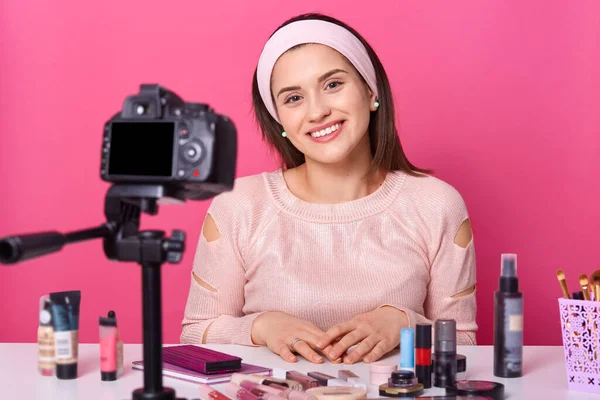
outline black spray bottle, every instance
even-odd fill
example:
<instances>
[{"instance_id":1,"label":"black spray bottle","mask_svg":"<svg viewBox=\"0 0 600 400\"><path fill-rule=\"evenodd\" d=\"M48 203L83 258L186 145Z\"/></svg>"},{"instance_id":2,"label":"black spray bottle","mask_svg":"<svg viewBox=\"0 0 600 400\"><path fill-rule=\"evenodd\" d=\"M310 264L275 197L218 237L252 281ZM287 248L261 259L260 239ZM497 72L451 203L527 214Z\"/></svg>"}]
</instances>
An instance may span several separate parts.
<instances>
[{"instance_id":1,"label":"black spray bottle","mask_svg":"<svg viewBox=\"0 0 600 400\"><path fill-rule=\"evenodd\" d=\"M523 294L519 291L517 273L517 254L501 254L501 276L499 280L499 290L495 292L494 303L494 375L498 377L522 377L523 331Z\"/></svg>"}]
</instances>

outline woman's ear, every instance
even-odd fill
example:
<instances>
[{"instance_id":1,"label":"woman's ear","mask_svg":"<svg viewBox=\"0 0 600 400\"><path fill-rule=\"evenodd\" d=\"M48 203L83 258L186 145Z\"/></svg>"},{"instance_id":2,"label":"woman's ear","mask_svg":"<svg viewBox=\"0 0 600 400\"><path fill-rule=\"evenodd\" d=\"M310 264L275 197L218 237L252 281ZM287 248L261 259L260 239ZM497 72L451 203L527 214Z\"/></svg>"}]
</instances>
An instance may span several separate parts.
<instances>
[{"instance_id":1,"label":"woman's ear","mask_svg":"<svg viewBox=\"0 0 600 400\"><path fill-rule=\"evenodd\" d=\"M365 86L369 100L369 108L371 112L376 111L379 104L377 102L377 97L373 92L371 88L366 84L365 85Z\"/></svg>"},{"instance_id":2,"label":"woman's ear","mask_svg":"<svg viewBox=\"0 0 600 400\"><path fill-rule=\"evenodd\" d=\"M369 107L371 112L372 111L373 112L377 110L379 106L379 103L376 96L372 93L371 92L370 98L370 102Z\"/></svg>"}]
</instances>

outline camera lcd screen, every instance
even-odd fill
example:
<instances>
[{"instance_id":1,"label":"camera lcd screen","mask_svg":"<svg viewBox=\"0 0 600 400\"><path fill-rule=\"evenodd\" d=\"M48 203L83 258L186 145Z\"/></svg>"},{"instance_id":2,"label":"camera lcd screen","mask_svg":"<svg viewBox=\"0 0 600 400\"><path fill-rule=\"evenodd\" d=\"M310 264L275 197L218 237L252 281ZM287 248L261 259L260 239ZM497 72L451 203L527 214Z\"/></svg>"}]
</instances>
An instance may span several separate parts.
<instances>
[{"instance_id":1,"label":"camera lcd screen","mask_svg":"<svg viewBox=\"0 0 600 400\"><path fill-rule=\"evenodd\" d=\"M109 165L108 171L109 175L152 176L170 177L172 173L174 130L174 122L113 122L111 130Z\"/></svg>"}]
</instances>

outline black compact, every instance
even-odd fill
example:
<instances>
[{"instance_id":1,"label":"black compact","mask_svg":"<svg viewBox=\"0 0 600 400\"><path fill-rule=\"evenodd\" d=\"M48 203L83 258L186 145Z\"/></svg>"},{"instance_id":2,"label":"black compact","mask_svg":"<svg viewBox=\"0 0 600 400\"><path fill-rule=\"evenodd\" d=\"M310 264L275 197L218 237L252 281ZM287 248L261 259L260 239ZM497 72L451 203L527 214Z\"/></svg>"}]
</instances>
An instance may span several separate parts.
<instances>
[{"instance_id":1,"label":"black compact","mask_svg":"<svg viewBox=\"0 0 600 400\"><path fill-rule=\"evenodd\" d=\"M496 400L504 400L504 385L498 382L484 381L480 381L460 380L455 383L454 387L446 387L446 395L465 396L486 396Z\"/></svg>"}]
</instances>

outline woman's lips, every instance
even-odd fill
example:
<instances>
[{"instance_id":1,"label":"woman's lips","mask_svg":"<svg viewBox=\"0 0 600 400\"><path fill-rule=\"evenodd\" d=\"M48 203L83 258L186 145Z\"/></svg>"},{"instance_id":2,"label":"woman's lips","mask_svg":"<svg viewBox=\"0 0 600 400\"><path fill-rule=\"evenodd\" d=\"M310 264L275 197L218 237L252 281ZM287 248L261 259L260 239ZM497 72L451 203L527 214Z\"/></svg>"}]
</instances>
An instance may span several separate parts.
<instances>
[{"instance_id":1,"label":"woman's lips","mask_svg":"<svg viewBox=\"0 0 600 400\"><path fill-rule=\"evenodd\" d=\"M314 137L310 134L311 133L307 134L313 141L321 143L327 142L332 140L339 136L340 132L342 131L345 124L345 121L340 121L342 122L339 122L340 127L336 130L330 133L323 136L318 137Z\"/></svg>"}]
</instances>

